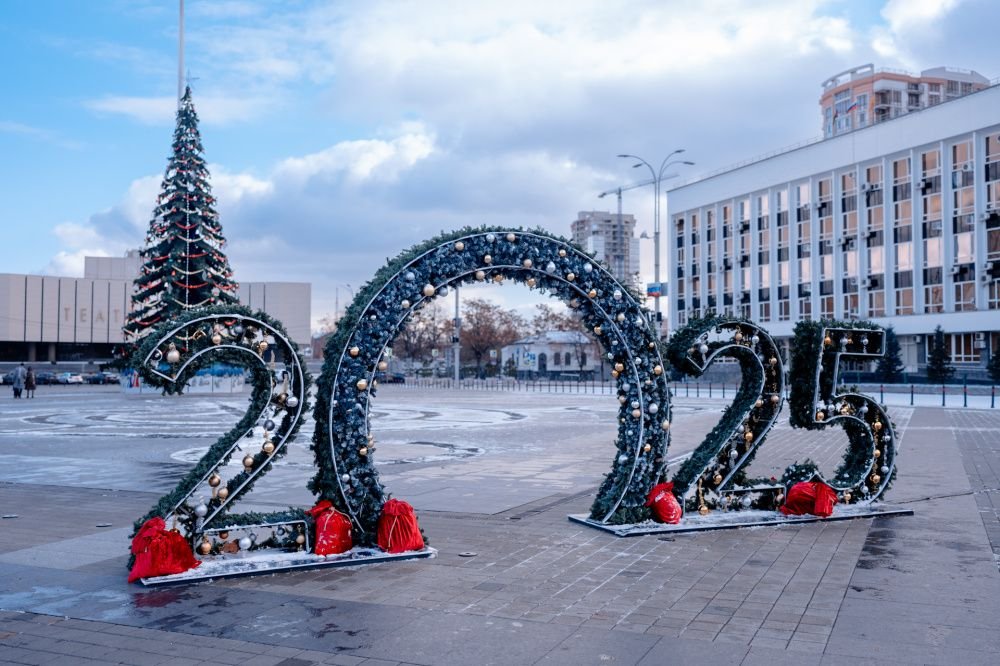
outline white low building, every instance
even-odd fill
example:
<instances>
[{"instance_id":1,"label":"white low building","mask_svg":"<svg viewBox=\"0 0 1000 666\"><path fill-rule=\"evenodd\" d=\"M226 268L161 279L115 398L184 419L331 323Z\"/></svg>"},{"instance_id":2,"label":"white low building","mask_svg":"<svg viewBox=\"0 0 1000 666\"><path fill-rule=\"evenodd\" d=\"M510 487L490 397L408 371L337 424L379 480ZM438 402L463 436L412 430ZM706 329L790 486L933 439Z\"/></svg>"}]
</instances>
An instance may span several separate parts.
<instances>
[{"instance_id":1,"label":"white low building","mask_svg":"<svg viewBox=\"0 0 1000 666\"><path fill-rule=\"evenodd\" d=\"M111 358L113 346L124 342L122 327L130 307L134 281L142 262L135 250L122 257L86 257L84 277L67 277L0 273L0 362L44 362L106 360ZM279 282L249 282L240 284L239 299L242 304L265 312L282 322L295 342L311 353L311 285L307 283Z\"/></svg>"},{"instance_id":2,"label":"white low building","mask_svg":"<svg viewBox=\"0 0 1000 666\"><path fill-rule=\"evenodd\" d=\"M501 353L501 366L505 372L512 370L521 378L584 379L598 378L603 372L603 358L597 344L583 333L576 331L549 331L526 337L502 348Z\"/></svg>"}]
</instances>

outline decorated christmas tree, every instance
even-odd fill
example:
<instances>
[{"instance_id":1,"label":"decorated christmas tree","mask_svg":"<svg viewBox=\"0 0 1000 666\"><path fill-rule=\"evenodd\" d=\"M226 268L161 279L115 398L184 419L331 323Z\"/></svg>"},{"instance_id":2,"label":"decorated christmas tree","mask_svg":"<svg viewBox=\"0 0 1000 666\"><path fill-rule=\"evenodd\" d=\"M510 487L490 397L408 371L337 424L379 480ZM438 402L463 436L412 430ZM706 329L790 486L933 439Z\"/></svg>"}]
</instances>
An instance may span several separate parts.
<instances>
[{"instance_id":1,"label":"decorated christmas tree","mask_svg":"<svg viewBox=\"0 0 1000 666\"><path fill-rule=\"evenodd\" d=\"M238 284L232 280L232 272L223 250L225 243L208 180L209 174L202 155L203 151L191 90L187 87L178 111L172 150L141 254L145 261L134 284L133 307L124 327L126 338L139 339L152 327L185 311L217 304L235 304Z\"/></svg>"}]
</instances>

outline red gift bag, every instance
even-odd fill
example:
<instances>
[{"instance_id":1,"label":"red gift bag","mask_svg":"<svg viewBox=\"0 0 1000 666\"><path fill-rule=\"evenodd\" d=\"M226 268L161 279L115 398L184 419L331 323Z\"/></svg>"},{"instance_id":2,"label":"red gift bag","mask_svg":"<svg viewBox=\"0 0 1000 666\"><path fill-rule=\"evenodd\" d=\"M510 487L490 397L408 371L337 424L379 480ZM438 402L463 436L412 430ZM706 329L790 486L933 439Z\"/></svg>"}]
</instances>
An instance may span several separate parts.
<instances>
[{"instance_id":1,"label":"red gift bag","mask_svg":"<svg viewBox=\"0 0 1000 666\"><path fill-rule=\"evenodd\" d=\"M202 562L195 558L190 546L181 534L176 531L166 530L164 519L155 516L145 522L133 539L131 549L136 558L128 578L129 583L145 578L180 573L199 566Z\"/></svg>"},{"instance_id":2,"label":"red gift bag","mask_svg":"<svg viewBox=\"0 0 1000 666\"><path fill-rule=\"evenodd\" d=\"M406 502L390 498L382 507L382 514L378 520L377 538L379 547L389 553L400 553L408 551L422 550L425 546L413 508Z\"/></svg>"},{"instance_id":3,"label":"red gift bag","mask_svg":"<svg viewBox=\"0 0 1000 666\"><path fill-rule=\"evenodd\" d=\"M794 484L788 492L784 505L779 508L784 515L798 515L811 514L820 517L828 517L832 514L834 506L837 502L837 497L835 491L827 485L818 481L812 482L802 482Z\"/></svg>"},{"instance_id":4,"label":"red gift bag","mask_svg":"<svg viewBox=\"0 0 1000 666\"><path fill-rule=\"evenodd\" d=\"M335 509L329 500L323 500L307 512L314 518L316 525L316 539L313 552L318 555L327 555L343 553L353 548L350 519Z\"/></svg>"},{"instance_id":5,"label":"red gift bag","mask_svg":"<svg viewBox=\"0 0 1000 666\"><path fill-rule=\"evenodd\" d=\"M673 493L673 482L657 484L650 491L645 504L646 508L651 506L654 519L658 522L669 524L678 524L682 517L683 511L677 499Z\"/></svg>"}]
</instances>

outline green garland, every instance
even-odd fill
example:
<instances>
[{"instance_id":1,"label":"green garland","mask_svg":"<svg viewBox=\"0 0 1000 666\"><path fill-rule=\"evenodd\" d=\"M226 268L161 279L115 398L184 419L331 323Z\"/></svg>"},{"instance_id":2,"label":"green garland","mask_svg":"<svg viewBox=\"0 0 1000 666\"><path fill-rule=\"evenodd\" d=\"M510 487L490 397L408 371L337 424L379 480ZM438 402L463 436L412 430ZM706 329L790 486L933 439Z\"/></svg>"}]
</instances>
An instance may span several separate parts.
<instances>
[{"instance_id":1,"label":"green garland","mask_svg":"<svg viewBox=\"0 0 1000 666\"><path fill-rule=\"evenodd\" d=\"M387 494L374 467L368 417L369 401L378 391L373 385L374 372L386 348L405 326L408 315L425 302L424 285L436 295L439 287L501 277L542 290L575 306L604 348L610 362L623 364L617 385L623 402L619 415L617 450L610 475L603 482L590 514L601 521L615 508L608 523L633 523L646 519L650 513L644 506L646 494L656 480L666 454L668 435L659 425L670 418L670 399L653 331L647 325L649 314L635 305L642 297L618 282L591 257L567 240L545 231L482 227L462 229L428 240L390 260L359 291L326 345L324 366L319 378L312 448L318 470L308 486L318 497L329 500L340 510L352 516L357 527L356 540L366 545L375 538L377 521ZM638 417L632 404L640 404Z\"/></svg>"},{"instance_id":2,"label":"green garland","mask_svg":"<svg viewBox=\"0 0 1000 666\"><path fill-rule=\"evenodd\" d=\"M133 537L145 521L155 516L166 518L200 483L211 471L225 466L231 456L230 449L253 427L272 398L271 373L250 355L254 353L247 345L242 351L222 346L215 348L211 340L212 324L228 319L239 322L246 318L258 320L286 339L291 340L282 324L264 313L240 306L214 306L187 312L175 319L157 326L142 342L131 358L131 364L148 384L163 389L165 394L181 394L186 383L201 369L217 363L249 369L253 388L246 413L234 427L217 440L172 491L161 497L155 506L134 524ZM283 521L294 514L294 519L305 519L304 512L293 509L283 513L231 515L227 511L268 472L273 461L287 453L287 445L296 435L302 418L294 419L289 411L277 425L274 436L278 440L285 438L286 444L271 457L261 451L254 455L254 469L264 468L248 483L250 474L244 470L228 480L226 486L229 495L226 508L200 529ZM171 366L162 358L153 367L146 363L146 358L165 347L172 342L183 355L190 356L209 348L211 352L201 355L186 366L171 380L155 372L169 372ZM303 372L299 414L304 415L310 409L306 398L311 377L304 371L305 361L296 349L272 349L271 353L294 353ZM184 523L192 542L199 533L193 513L177 516ZM197 326L201 333L193 335L184 325L206 317L220 318ZM218 497L213 497L207 507L213 510L223 503ZM226 343L248 344L241 340L226 339ZM167 336L168 332L181 328L175 336Z\"/></svg>"},{"instance_id":3,"label":"green garland","mask_svg":"<svg viewBox=\"0 0 1000 666\"><path fill-rule=\"evenodd\" d=\"M710 315L703 318L694 318L685 326L677 330L668 343L666 353L674 368L692 377L699 377L706 368L704 361L718 351L719 355L734 358L740 364L742 381L732 403L724 409L720 419L673 477L674 492L680 499L688 494L692 485L701 480L702 497L692 496L687 503L687 508L714 507L725 493L733 491L754 493L756 506L761 507L773 503L773 484L764 479L748 479L745 473L781 409L782 369L780 361L771 364L770 359L779 359L778 347L766 332L751 321L745 319ZM727 469L731 463L730 448L738 453L739 467L730 476L713 471ZM713 330L718 334L728 330L734 334L731 339L709 341L708 336ZM752 345L754 335L757 339L756 348L769 359L762 363ZM743 423L754 436L749 442L743 439ZM777 403L771 401L771 395L779 396Z\"/></svg>"},{"instance_id":4,"label":"green garland","mask_svg":"<svg viewBox=\"0 0 1000 666\"><path fill-rule=\"evenodd\" d=\"M869 396L858 393L856 388L840 388L834 385L834 373L838 352L847 357L872 358L881 355L874 350L883 348L884 331L871 321L799 321L794 330L791 358L791 372L790 425L795 428L821 430L833 425L840 425L847 435L849 443L833 480L822 480L844 492L839 499L847 503L876 500L889 489L896 476L895 455L895 427L884 408ZM783 478L805 480L822 477L814 463L808 461L788 468ZM812 474L802 479L811 469Z\"/></svg>"}]
</instances>

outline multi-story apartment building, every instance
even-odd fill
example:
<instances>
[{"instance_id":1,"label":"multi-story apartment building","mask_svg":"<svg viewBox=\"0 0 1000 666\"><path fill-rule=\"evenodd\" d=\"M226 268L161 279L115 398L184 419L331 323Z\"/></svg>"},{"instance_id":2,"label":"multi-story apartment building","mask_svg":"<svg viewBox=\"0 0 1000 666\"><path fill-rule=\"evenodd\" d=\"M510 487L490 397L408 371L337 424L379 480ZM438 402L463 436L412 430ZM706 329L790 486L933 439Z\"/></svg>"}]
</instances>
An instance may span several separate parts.
<instances>
[{"instance_id":1,"label":"multi-story apartment building","mask_svg":"<svg viewBox=\"0 0 1000 666\"><path fill-rule=\"evenodd\" d=\"M989 79L974 71L943 67L924 70L918 75L899 70L882 68L878 70L870 63L840 73L823 82L820 103L822 110L824 136L828 138L858 129L966 95L990 86Z\"/></svg>"},{"instance_id":2,"label":"multi-story apartment building","mask_svg":"<svg viewBox=\"0 0 1000 666\"><path fill-rule=\"evenodd\" d=\"M572 241L589 252L594 252L597 259L605 264L613 275L622 283L631 286L637 287L639 282L639 253L638 240L634 237L635 219L631 214L620 215L604 211L581 211L572 225Z\"/></svg>"},{"instance_id":3,"label":"multi-story apartment building","mask_svg":"<svg viewBox=\"0 0 1000 666\"><path fill-rule=\"evenodd\" d=\"M701 178L668 191L668 273L676 282L670 298L670 327L710 311L735 313L759 322L779 337L789 337L799 319L864 318L895 327L904 350L904 361L911 372L924 366L930 335L938 324L944 328L953 361L975 377L1000 342L1000 160L1000 86L993 86L934 106Z\"/></svg>"}]
</instances>

